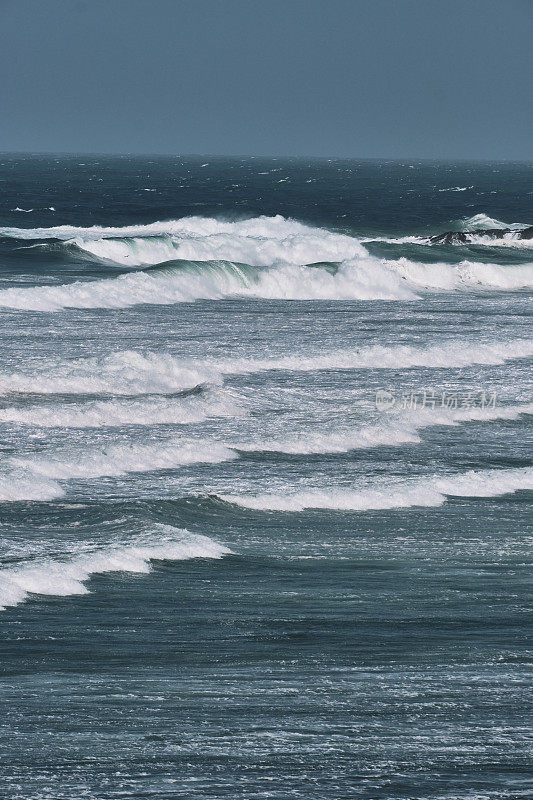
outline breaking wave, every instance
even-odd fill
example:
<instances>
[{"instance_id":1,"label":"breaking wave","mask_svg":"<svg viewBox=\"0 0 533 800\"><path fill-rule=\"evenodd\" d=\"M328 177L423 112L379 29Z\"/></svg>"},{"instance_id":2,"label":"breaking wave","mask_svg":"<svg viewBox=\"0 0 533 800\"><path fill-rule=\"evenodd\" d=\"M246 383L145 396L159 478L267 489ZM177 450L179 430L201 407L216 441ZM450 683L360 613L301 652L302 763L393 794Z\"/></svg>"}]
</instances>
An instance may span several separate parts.
<instances>
[{"instance_id":1,"label":"breaking wave","mask_svg":"<svg viewBox=\"0 0 533 800\"><path fill-rule=\"evenodd\" d=\"M384 446L398 446L402 444L421 442L414 429L400 428L395 428L391 426L367 426L356 430L340 432L316 432L304 431L301 435L278 440L272 439L255 442L239 443L232 445L238 450L244 452L277 452L287 454L297 454L342 453L357 449L363 449Z\"/></svg>"},{"instance_id":2,"label":"breaking wave","mask_svg":"<svg viewBox=\"0 0 533 800\"><path fill-rule=\"evenodd\" d=\"M405 258L401 258L394 262L389 262L396 272L416 291L462 291L482 290L495 291L513 291L533 289L533 264L504 266L488 263L473 262L467 260L455 265L443 263L419 263Z\"/></svg>"},{"instance_id":3,"label":"breaking wave","mask_svg":"<svg viewBox=\"0 0 533 800\"><path fill-rule=\"evenodd\" d=\"M33 595L61 597L86 594L90 591L85 585L92 575L114 572L150 573L152 560L186 560L196 558L219 558L231 553L229 549L207 537L161 524L155 525L150 537L138 537L134 543L122 544L97 548L87 552L82 552L68 559L53 559L33 561L16 566L0 570L0 610L17 605ZM158 542L153 544L154 534Z\"/></svg>"},{"instance_id":4,"label":"breaking wave","mask_svg":"<svg viewBox=\"0 0 533 800\"><path fill-rule=\"evenodd\" d=\"M524 223L507 223L489 216L483 213L479 213L469 218L460 221L458 224L459 229L463 231L475 230L498 229L507 229L507 228L519 230L528 226Z\"/></svg>"},{"instance_id":5,"label":"breaking wave","mask_svg":"<svg viewBox=\"0 0 533 800\"><path fill-rule=\"evenodd\" d=\"M152 271L138 271L110 279L76 282L59 286L38 286L0 290L0 306L11 309L55 312L70 308L125 308L139 304L163 305L237 297L279 300L352 300L417 300L421 291L456 291L467 290L510 291L533 288L533 265L503 266L465 261L458 265L418 263L404 258L392 262L367 257L357 260L345 261L338 265L283 265L261 270L246 265L223 262L190 263Z\"/></svg>"},{"instance_id":6,"label":"breaking wave","mask_svg":"<svg viewBox=\"0 0 533 800\"><path fill-rule=\"evenodd\" d=\"M165 269L133 272L114 278L94 281L80 281L59 286L38 286L26 288L8 288L0 291L0 306L16 309L53 312L71 308L124 308L138 304L168 305L204 299L212 300L231 297L245 297L286 300L375 300L416 299L416 293L384 262L367 257L360 260L345 261L337 267L311 266L287 264L261 269L225 261L217 262L188 263Z\"/></svg>"},{"instance_id":7,"label":"breaking wave","mask_svg":"<svg viewBox=\"0 0 533 800\"><path fill-rule=\"evenodd\" d=\"M453 245L473 244L494 247L533 248L533 239L521 236L523 232L532 227L527 223L508 223L492 218L485 214L481 213L469 218L447 223L445 231L436 231L431 235L416 235L410 234L398 237L379 236L362 238L360 241L364 244L371 242L385 242L391 244L439 245ZM465 261L458 267L471 266L480 268L479 276L480 282L484 282L483 268L489 266L489 272L493 273L495 269L501 271L502 275L507 272L507 267L490 264L482 264ZM528 264L524 267L528 270L530 286L532 265ZM454 269L450 265L436 265L440 268L446 266L450 269ZM423 264L418 266L425 267L429 265Z\"/></svg>"},{"instance_id":8,"label":"breaking wave","mask_svg":"<svg viewBox=\"0 0 533 800\"><path fill-rule=\"evenodd\" d=\"M60 239L64 246L95 259L137 269L117 277L49 286L15 287L0 291L0 306L22 310L57 311L69 308L123 308L139 304L165 305L200 300L242 296L269 299L296 300L416 300L420 291L486 290L517 290L533 286L533 270L530 265L506 267L466 261L459 265L418 263L407 259L390 260L371 257L358 238L275 216L232 222L196 217L142 226L78 228L68 226L34 229L0 228L0 235L26 239ZM488 224L488 219L478 214L473 225ZM394 241L428 242L416 237L405 237Z\"/></svg>"},{"instance_id":9,"label":"breaking wave","mask_svg":"<svg viewBox=\"0 0 533 800\"><path fill-rule=\"evenodd\" d=\"M231 222L201 217L191 217L139 226L79 228L68 226L29 229L17 228L0 228L0 237L35 240L58 239L96 258L128 266L151 265L173 260L200 261L228 261L248 264L254 266L269 266L279 263L300 265L320 261L341 261L367 255L366 251L357 239L347 235L305 225L278 215L273 217L263 216L246 220Z\"/></svg>"},{"instance_id":10,"label":"breaking wave","mask_svg":"<svg viewBox=\"0 0 533 800\"><path fill-rule=\"evenodd\" d=\"M270 492L254 495L218 494L223 501L246 508L261 510L295 512L312 509L350 510L355 511L380 510L420 506L433 507L442 505L449 496L474 497L492 497L533 489L533 468L518 468L520 469L471 471L459 475L427 477L423 479L407 480L390 479L386 485L376 484L353 489L335 488L327 490L311 489L306 491Z\"/></svg>"},{"instance_id":11,"label":"breaking wave","mask_svg":"<svg viewBox=\"0 0 533 800\"><path fill-rule=\"evenodd\" d=\"M39 501L49 501L63 496L65 493L61 486L53 480L38 476L23 470L14 470L6 474L0 474L0 502Z\"/></svg>"},{"instance_id":12,"label":"breaking wave","mask_svg":"<svg viewBox=\"0 0 533 800\"><path fill-rule=\"evenodd\" d=\"M173 470L183 465L202 463L220 463L238 458L238 452L274 452L298 455L338 453L384 446L394 447L421 442L418 430L433 426L452 426L471 421L514 420L525 414L533 414L533 404L523 404L500 408L417 409L416 414L406 413L391 415L386 424L368 425L357 429L334 431L307 431L287 438L225 443L213 441L173 439L151 444L113 445L103 448L56 451L49 456L13 457L5 463L12 471L0 476L0 503L26 500L41 501L53 500L64 495L65 491L57 481L120 476L128 473L147 472L165 469Z\"/></svg>"}]
</instances>

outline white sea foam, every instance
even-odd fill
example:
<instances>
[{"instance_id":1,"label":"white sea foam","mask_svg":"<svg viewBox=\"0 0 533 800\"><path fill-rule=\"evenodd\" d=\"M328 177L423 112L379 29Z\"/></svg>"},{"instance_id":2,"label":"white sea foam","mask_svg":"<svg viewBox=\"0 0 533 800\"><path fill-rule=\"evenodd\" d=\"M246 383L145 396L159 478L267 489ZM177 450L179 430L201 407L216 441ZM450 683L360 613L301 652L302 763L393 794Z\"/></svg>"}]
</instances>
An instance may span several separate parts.
<instances>
[{"instance_id":1,"label":"white sea foam","mask_svg":"<svg viewBox=\"0 0 533 800\"><path fill-rule=\"evenodd\" d=\"M494 238L489 235L483 235L480 233L467 234L467 239L469 243L481 245L489 247L500 247L530 249L533 248L533 239L525 239L520 237L517 231L510 231L504 234L502 238ZM527 267L532 268L529 263Z\"/></svg>"},{"instance_id":2,"label":"white sea foam","mask_svg":"<svg viewBox=\"0 0 533 800\"><path fill-rule=\"evenodd\" d=\"M463 192L474 188L474 186L470 185L472 186L461 187L457 186L455 187L441 188L437 190L440 192Z\"/></svg>"},{"instance_id":3,"label":"white sea foam","mask_svg":"<svg viewBox=\"0 0 533 800\"><path fill-rule=\"evenodd\" d=\"M80 227L65 225L61 226L29 228L11 227L0 227L0 238L12 238L30 240L56 239L65 241L96 242L107 239L140 239L156 237L175 237L177 242L184 240L202 241L210 237L226 236L261 241L289 241L295 237L320 235L324 233L329 234L331 241L342 242L349 248L353 248L344 257L350 258L359 253L357 239L306 225L295 220L277 216L264 216L238 221L226 221L205 217L186 217L175 220L159 221L145 225ZM459 221L461 230L489 229L520 229L528 226L527 222L505 222L491 217L484 213L479 213ZM175 250L172 258L183 258L196 260L198 256L175 256ZM213 250L207 258L228 258L228 256L213 255ZM318 259L312 257L298 263L304 263ZM453 187L449 190L462 190L464 187ZM228 260L243 261L239 257ZM22 211L26 209L14 209Z\"/></svg>"},{"instance_id":4,"label":"white sea foam","mask_svg":"<svg viewBox=\"0 0 533 800\"><path fill-rule=\"evenodd\" d=\"M43 228L0 228L0 236L22 239L58 239L71 242L99 257L130 264L152 264L171 259L200 260L215 260L222 259L258 265L269 265L276 262L303 264L327 259L339 261L366 253L356 238L313 227L278 215L272 217L264 216L232 222L203 217L188 217L145 225L116 227L85 227L62 226ZM151 256L152 248L159 251L157 256Z\"/></svg>"},{"instance_id":5,"label":"white sea foam","mask_svg":"<svg viewBox=\"0 0 533 800\"><path fill-rule=\"evenodd\" d=\"M355 430L322 432L312 431L304 431L299 435L282 439L274 439L237 443L232 445L235 449L245 452L259 451L292 454L341 453L356 449L372 448L382 446L397 446L407 443L416 443L421 440L414 429L386 426L366 426Z\"/></svg>"},{"instance_id":6,"label":"white sea foam","mask_svg":"<svg viewBox=\"0 0 533 800\"><path fill-rule=\"evenodd\" d=\"M527 227L532 223L507 223L490 217L482 213L468 218L449 224L449 230L465 233L469 243L495 247L508 247L533 248L533 240L519 238L519 232ZM421 270L435 266L441 269L456 269L463 270L473 264L478 270L476 281L482 284L486 283L484 269L488 267L488 289L493 283L495 271L501 271L503 276L509 269L513 273L513 268L490 264L465 261L456 267L452 265L442 264L437 265L412 262L413 266ZM379 241L398 244L432 245L430 236L411 235L396 237L365 237L360 240L362 244ZM500 239L482 234L483 230L508 230ZM528 285L530 285L532 264L526 266L529 276ZM492 288L499 288L497 282ZM507 288L504 281L503 288Z\"/></svg>"},{"instance_id":7,"label":"white sea foam","mask_svg":"<svg viewBox=\"0 0 533 800\"><path fill-rule=\"evenodd\" d=\"M88 594L89 590L84 584L92 575L114 572L146 573L151 570L151 560L184 560L196 558L220 558L231 552L228 548L204 536L194 534L165 525L155 525L150 537L141 537L133 543L112 545L82 552L67 559L36 560L0 570L0 610L19 604L31 595L64 596Z\"/></svg>"},{"instance_id":8,"label":"white sea foam","mask_svg":"<svg viewBox=\"0 0 533 800\"><path fill-rule=\"evenodd\" d=\"M6 474L0 474L0 503L23 501L27 500L32 501L46 501L61 497L65 493L61 486L53 480L24 470L14 470Z\"/></svg>"},{"instance_id":9,"label":"white sea foam","mask_svg":"<svg viewBox=\"0 0 533 800\"><path fill-rule=\"evenodd\" d=\"M524 223L508 223L491 217L483 213L479 213L469 218L462 220L460 224L462 230L464 231L490 229L505 229L507 228L519 230L528 226Z\"/></svg>"},{"instance_id":10,"label":"white sea foam","mask_svg":"<svg viewBox=\"0 0 533 800\"><path fill-rule=\"evenodd\" d=\"M222 222L207 218L187 218L172 223L168 231L160 236L119 234L117 238L89 238L79 235L70 240L77 248L101 259L128 266L151 265L173 260L202 261L227 261L247 264L258 267L279 264L292 264L299 265L322 261L340 261L366 256L367 252L356 238L324 229L311 227L295 221L277 217L262 217L239 222Z\"/></svg>"},{"instance_id":11,"label":"white sea foam","mask_svg":"<svg viewBox=\"0 0 533 800\"><path fill-rule=\"evenodd\" d=\"M458 265L440 264L423 264L403 258L393 261L366 256L343 261L335 270L314 266L283 264L255 271L230 262L209 262L149 272L132 272L115 278L93 281L79 281L58 286L19 287L0 290L0 306L14 309L55 312L70 308L124 308L139 304L168 305L205 299L212 300L234 297L244 297L283 300L418 300L421 291L469 291L473 290L510 291L533 287L533 265L502 266L465 261Z\"/></svg>"},{"instance_id":12,"label":"white sea foam","mask_svg":"<svg viewBox=\"0 0 533 800\"><path fill-rule=\"evenodd\" d=\"M145 472L166 469L174 469L180 466L198 463L218 463L237 458L235 451L220 443L200 440L171 439L151 444L132 443L128 445L113 445L103 448L68 449L64 451L55 451L49 456L36 455L12 458L7 462L17 469L55 480L66 480L117 476L137 472Z\"/></svg>"},{"instance_id":13,"label":"white sea foam","mask_svg":"<svg viewBox=\"0 0 533 800\"><path fill-rule=\"evenodd\" d=\"M386 483L376 481L374 485L362 485L353 489L339 488L299 490L290 490L286 492L267 492L255 495L233 494L219 494L221 500L250 509L281 511L301 511L305 509L325 509L363 511L422 506L432 507L442 505L449 496L476 497L490 497L513 493L520 490L533 490L533 468L471 471L457 475L439 476L403 480L391 478Z\"/></svg>"},{"instance_id":14,"label":"white sea foam","mask_svg":"<svg viewBox=\"0 0 533 800\"><path fill-rule=\"evenodd\" d=\"M149 225L118 228L73 228L69 226L33 229L9 228L0 229L0 235L31 239L47 237L59 238L96 258L134 267L158 264L179 260L185 263L168 270L136 271L113 278L50 286L16 287L0 291L0 306L21 310L56 311L68 308L123 308L138 304L169 304L237 296L294 300L369 300L376 299L395 300L416 299L419 289L438 291L483 288L498 290L520 289L533 286L532 265L505 267L464 262L460 266L424 264L402 259L395 261L371 257L358 239L277 216L257 218L238 222L225 222L209 218L192 217ZM317 262L339 263L338 270L305 266ZM475 228L492 221L480 214L470 220ZM427 241L414 237L404 237L395 241Z\"/></svg>"},{"instance_id":15,"label":"white sea foam","mask_svg":"<svg viewBox=\"0 0 533 800\"><path fill-rule=\"evenodd\" d=\"M406 414L399 413L399 420L403 419L406 425L410 419L417 430L422 428L434 426L456 426L462 423L479 421L484 422L500 420L516 420L522 415L533 415L533 404L528 403L516 404L518 405L486 407L476 406L453 409L454 408L418 408Z\"/></svg>"},{"instance_id":16,"label":"white sea foam","mask_svg":"<svg viewBox=\"0 0 533 800\"><path fill-rule=\"evenodd\" d=\"M480 290L513 291L528 289L533 289L533 264L504 266L488 263L473 262L467 260L455 265L443 263L420 263L404 258L389 263L390 268L407 281L412 289L419 292L423 290L436 291L463 291Z\"/></svg>"}]
</instances>

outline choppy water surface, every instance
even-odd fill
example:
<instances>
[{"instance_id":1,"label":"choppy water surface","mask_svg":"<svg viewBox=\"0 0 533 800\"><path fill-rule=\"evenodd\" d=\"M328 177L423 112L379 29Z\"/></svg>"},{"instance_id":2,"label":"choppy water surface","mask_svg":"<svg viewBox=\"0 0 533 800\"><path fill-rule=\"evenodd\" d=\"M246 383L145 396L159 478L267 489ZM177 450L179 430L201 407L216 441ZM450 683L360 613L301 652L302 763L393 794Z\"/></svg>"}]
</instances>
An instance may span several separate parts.
<instances>
[{"instance_id":1,"label":"choppy water surface","mask_svg":"<svg viewBox=\"0 0 533 800\"><path fill-rule=\"evenodd\" d=\"M533 242L519 235L533 220L532 166L286 160L3 156L0 160L0 644L3 712L0 721L0 786L8 800L143 797L493 800L530 797L528 614L531 543L531 393ZM467 242L433 243L430 237L446 231L470 232ZM506 228L503 238L491 239L486 230Z\"/></svg>"}]
</instances>

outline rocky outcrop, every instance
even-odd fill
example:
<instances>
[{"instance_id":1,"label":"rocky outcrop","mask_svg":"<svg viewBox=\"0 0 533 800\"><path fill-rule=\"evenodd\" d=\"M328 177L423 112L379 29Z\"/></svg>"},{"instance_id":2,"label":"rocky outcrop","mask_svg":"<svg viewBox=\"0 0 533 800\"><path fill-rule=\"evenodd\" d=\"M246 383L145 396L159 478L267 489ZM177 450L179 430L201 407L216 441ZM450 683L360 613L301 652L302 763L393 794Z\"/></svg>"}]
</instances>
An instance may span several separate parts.
<instances>
[{"instance_id":1,"label":"rocky outcrop","mask_svg":"<svg viewBox=\"0 0 533 800\"><path fill-rule=\"evenodd\" d=\"M518 230L509 228L501 229L486 229L460 232L450 231L430 237L429 241L434 244L466 244L471 243L479 237L484 237L494 239L502 239L507 237L507 235L512 234L514 239L523 240L528 240L533 239L533 225L524 229Z\"/></svg>"}]
</instances>

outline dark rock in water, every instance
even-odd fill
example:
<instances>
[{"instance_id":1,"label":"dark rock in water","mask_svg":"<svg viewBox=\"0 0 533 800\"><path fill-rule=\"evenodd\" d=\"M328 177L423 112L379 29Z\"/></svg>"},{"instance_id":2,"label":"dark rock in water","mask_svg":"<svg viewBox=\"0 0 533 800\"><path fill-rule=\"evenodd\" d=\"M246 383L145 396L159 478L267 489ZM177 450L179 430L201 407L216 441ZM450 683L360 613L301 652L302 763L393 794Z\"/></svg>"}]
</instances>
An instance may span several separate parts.
<instances>
[{"instance_id":1,"label":"dark rock in water","mask_svg":"<svg viewBox=\"0 0 533 800\"><path fill-rule=\"evenodd\" d=\"M443 244L468 243L467 234L460 232L447 232L430 237L429 242L436 244Z\"/></svg>"},{"instance_id":2,"label":"dark rock in water","mask_svg":"<svg viewBox=\"0 0 533 800\"><path fill-rule=\"evenodd\" d=\"M518 230L509 228L501 229L487 229L459 232L450 231L430 237L429 241L434 244L466 244L472 242L472 237L485 237L495 239L502 239L509 234L513 234L513 237L520 240L528 240L533 239L533 225L522 230Z\"/></svg>"}]
</instances>

